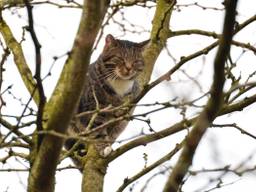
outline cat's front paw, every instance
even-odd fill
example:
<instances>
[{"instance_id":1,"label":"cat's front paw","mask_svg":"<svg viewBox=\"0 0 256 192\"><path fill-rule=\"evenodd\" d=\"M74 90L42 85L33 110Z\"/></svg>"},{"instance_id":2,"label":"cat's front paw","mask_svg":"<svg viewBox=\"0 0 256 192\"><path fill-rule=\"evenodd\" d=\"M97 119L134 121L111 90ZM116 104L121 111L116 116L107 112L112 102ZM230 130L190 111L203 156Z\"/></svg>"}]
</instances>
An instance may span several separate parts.
<instances>
[{"instance_id":1,"label":"cat's front paw","mask_svg":"<svg viewBox=\"0 0 256 192\"><path fill-rule=\"evenodd\" d=\"M100 155L105 158L106 157L109 155L110 155L110 154L113 150L111 146L108 146L106 147L102 150L100 151Z\"/></svg>"}]
</instances>

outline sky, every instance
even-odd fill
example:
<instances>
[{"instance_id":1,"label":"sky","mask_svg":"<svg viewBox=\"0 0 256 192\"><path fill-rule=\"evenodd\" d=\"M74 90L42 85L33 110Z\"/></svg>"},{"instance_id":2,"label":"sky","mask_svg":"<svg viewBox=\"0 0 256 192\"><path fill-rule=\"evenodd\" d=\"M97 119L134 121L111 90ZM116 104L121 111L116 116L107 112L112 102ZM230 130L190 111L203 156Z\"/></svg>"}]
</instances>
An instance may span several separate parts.
<instances>
[{"instance_id":1,"label":"sky","mask_svg":"<svg viewBox=\"0 0 256 192\"><path fill-rule=\"evenodd\" d=\"M42 76L47 75L53 63L53 57L64 55L71 49L79 22L81 10L77 9L60 9L50 5L34 6L34 16L36 31L39 40L42 46ZM245 160L249 166L256 165L255 157L248 159L256 150L256 140L249 138L238 131L231 129L211 129L207 131L196 153L193 163L193 170L221 167L228 165L236 165ZM200 91L206 92L211 84L213 59L216 49L206 56L195 59L185 65L183 69L198 80L202 86L201 88L188 78L181 72L175 74L169 82L165 82L158 86L143 98L142 103L162 102L178 98L179 102L191 100L200 95ZM116 191L126 177L130 177L145 167L144 154L147 154L147 165L149 165L167 153L179 142L185 137L187 132L183 131L172 136L145 146L134 149L120 157L109 165L105 181L104 192L111 192ZM170 26L172 30L192 29L196 28L221 33L223 18L223 11L210 9L204 10L197 6L182 7L180 11L175 11L172 16ZM188 55L214 41L212 38L197 36L183 36L168 40L168 48L175 59L170 59L164 49L157 61L152 77L152 81L171 68L180 57ZM240 178L233 174L229 174L223 179L224 183L236 183L214 190L218 192L254 192L256 178L255 174L248 174ZM4 75L3 89L13 83L12 93L22 98L23 103L28 100L28 94L20 78L16 68L10 57ZM240 126L244 128L252 134L256 135L254 114L256 105L253 106L233 115L218 118L216 123L224 122L229 123L238 122ZM80 191L81 177L80 173L75 170L56 172L56 192L65 191ZM0 173L0 191L17 192L15 191L25 191L27 173ZM154 8L147 10L139 7L125 9L123 16L134 25L144 26L145 31L150 31ZM161 130L182 119L180 112L176 109L171 108L150 115L151 125L155 131ZM21 39L22 27L27 25L26 11L22 9L12 9L4 11L3 16L12 29L17 39ZM106 28L104 35L110 33L119 38L138 42L149 38L149 32L138 34L128 32L124 35L116 23L111 22ZM52 75L43 80L47 97L49 98L53 90L66 57L62 56L53 66L51 70ZM245 76L256 70L254 53L246 52L240 60L238 69L235 73ZM197 191L200 187L208 183L209 179L219 176L212 172L211 176L204 174L200 174L188 180L188 184L183 187L185 192ZM256 13L256 1L239 1L237 22L241 22L248 18ZM148 128L143 122L132 121L118 140L126 139L138 134L143 130L149 134ZM254 23L243 32L234 37L238 41L256 43L256 24ZM166 181L168 173L160 175L150 182L144 192L160 192ZM25 51L25 56L33 73L34 71L34 52L30 37L26 34L26 41L22 44ZM167 166L174 165L178 156L177 154L171 161L157 169L153 170L150 174L142 178L141 182L135 184L134 192L140 192L149 177L160 170L164 170ZM11 99L3 110L4 114L21 114L22 109L17 100ZM220 0L197 0L199 4L205 6L223 8ZM104 37L91 57L92 62L97 58L103 47ZM6 166L23 168L24 162L19 162L14 159ZM241 54L241 49L232 49L232 53L235 59ZM196 1L190 0L178 0L178 4L186 5ZM201 110L195 109L188 112L188 117L192 117ZM137 108L134 114L151 109L143 107ZM61 166L69 165L71 160L65 160ZM120 14L114 18L118 21L123 22ZM121 145L116 143L112 146L116 148ZM142 30L141 26L135 29ZM131 25L126 24L131 30ZM129 186L125 191L129 192ZM228 81L225 86L228 87Z\"/></svg>"}]
</instances>

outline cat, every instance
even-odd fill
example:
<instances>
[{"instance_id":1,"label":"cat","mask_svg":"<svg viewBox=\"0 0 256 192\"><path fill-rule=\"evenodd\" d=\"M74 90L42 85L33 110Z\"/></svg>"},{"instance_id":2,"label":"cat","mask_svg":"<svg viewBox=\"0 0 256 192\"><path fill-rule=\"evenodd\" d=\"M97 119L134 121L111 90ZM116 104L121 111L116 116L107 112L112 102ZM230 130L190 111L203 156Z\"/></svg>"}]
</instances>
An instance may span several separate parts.
<instances>
[{"instance_id":1,"label":"cat","mask_svg":"<svg viewBox=\"0 0 256 192\"><path fill-rule=\"evenodd\" d=\"M105 45L102 52L96 61L89 65L87 76L87 83L81 97L77 110L77 114L87 111L93 111L97 107L101 109L111 106L115 107L123 104L125 97L135 98L140 92L139 86L136 78L144 69L144 64L142 52L149 41L144 41L140 43L131 42L131 41L115 39L111 34L108 34L105 39ZM109 127L96 131L91 136L95 142L95 146L101 156L106 157L112 150L111 146L117 138L123 131L129 122L126 119ZM86 129L93 115L87 115L79 118L74 122L71 125L68 130L68 134L72 135L76 135L87 130ZM90 130L92 130L96 127L101 125L106 122L119 116L120 116L120 110L119 112L105 113L99 113L92 123ZM69 150L77 141L74 139L68 139L65 143L65 147ZM78 148L79 152L78 154L82 156L86 154L86 150L84 145L80 144ZM132 109L127 113L132 113Z\"/></svg>"}]
</instances>

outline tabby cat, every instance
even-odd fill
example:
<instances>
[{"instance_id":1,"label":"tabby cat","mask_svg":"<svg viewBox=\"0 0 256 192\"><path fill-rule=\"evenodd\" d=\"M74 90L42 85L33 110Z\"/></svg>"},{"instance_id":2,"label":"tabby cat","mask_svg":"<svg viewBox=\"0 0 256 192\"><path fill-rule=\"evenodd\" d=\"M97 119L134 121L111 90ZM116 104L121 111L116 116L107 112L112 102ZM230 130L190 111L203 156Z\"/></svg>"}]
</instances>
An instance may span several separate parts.
<instances>
[{"instance_id":1,"label":"tabby cat","mask_svg":"<svg viewBox=\"0 0 256 192\"><path fill-rule=\"evenodd\" d=\"M148 41L137 43L129 41L116 39L110 34L105 37L105 45L103 50L98 59L93 64L89 65L87 83L81 97L77 112L78 113L95 110L96 106L101 109L108 107L109 105L114 106L120 106L124 101L125 96L135 97L140 93L138 83L135 79L144 68L144 64L142 54L143 49L146 45ZM90 136L94 139L96 148L102 156L107 156L111 151L111 145L123 131L127 125L127 121L123 120L110 127L105 128L95 132ZM88 115L79 118L75 123L73 121L67 132L72 135L84 132L91 119L92 115ZM116 112L111 113L99 113L90 128L92 130L98 126L110 120L115 118L121 115ZM66 149L70 149L75 144L76 140L72 139L68 139L65 144ZM80 150L86 146L79 145L80 155L85 155L85 150Z\"/></svg>"}]
</instances>

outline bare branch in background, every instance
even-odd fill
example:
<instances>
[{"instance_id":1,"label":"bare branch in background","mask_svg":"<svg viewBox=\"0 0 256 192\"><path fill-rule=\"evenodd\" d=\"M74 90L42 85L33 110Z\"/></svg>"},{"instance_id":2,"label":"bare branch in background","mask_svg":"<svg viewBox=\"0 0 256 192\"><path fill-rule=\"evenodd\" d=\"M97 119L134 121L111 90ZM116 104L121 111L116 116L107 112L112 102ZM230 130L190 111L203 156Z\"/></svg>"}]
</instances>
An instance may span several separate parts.
<instances>
[{"instance_id":1,"label":"bare branch in background","mask_svg":"<svg viewBox=\"0 0 256 192\"><path fill-rule=\"evenodd\" d=\"M142 171L133 176L133 177L125 179L123 185L118 188L117 192L121 192L129 185L140 178L140 177L144 176L144 175L160 165L169 160L179 151L182 147L183 142L179 144L176 144L176 147L163 157L162 158L158 160L154 163L149 166L145 167Z\"/></svg>"},{"instance_id":2,"label":"bare branch in background","mask_svg":"<svg viewBox=\"0 0 256 192\"><path fill-rule=\"evenodd\" d=\"M15 63L19 71L23 81L33 98L35 103L38 104L39 104L39 94L37 90L35 92L36 84L36 83L33 78L30 68L29 68L25 59L23 51L21 45L14 37L9 27L4 20L2 16L3 15L0 15L0 31L4 39L7 46L13 54ZM0 14L1 14L1 10L0 9Z\"/></svg>"},{"instance_id":3,"label":"bare branch in background","mask_svg":"<svg viewBox=\"0 0 256 192\"><path fill-rule=\"evenodd\" d=\"M166 183L166 191L186 191L186 187L195 181L206 181L193 187L193 192L212 191L232 185L239 185L238 180L244 178L245 174L255 172L255 150L239 153L239 157L246 155L246 158L227 160L220 154L227 152L217 145L222 142L218 134L225 132L231 133L230 138L234 135L249 142L255 142L256 136L250 124L233 118L242 115L249 114L245 118L250 118L256 102L255 66L251 64L256 52L254 36L243 37L248 31L252 32L256 22L256 15L249 16L238 8L237 20L234 25L234 6L229 16L231 9L220 2L209 3L196 1L186 4L173 0L131 0L95 1L85 0L83 4L75 0L4 0L0 1L0 10L2 14L0 18L0 102L0 153L1 175L10 172L22 175L21 183L28 174L28 192L38 191L53 192L56 184L58 188L61 182L55 180L55 174L70 174L72 169L78 177L78 170L82 171L82 166L75 166L67 159L76 157L84 167L82 175L81 191L103 192L104 187L108 191L152 191L152 187L161 177L170 181L157 186L158 190L162 191ZM142 91L137 98L131 100L127 97L121 106L108 105L101 108L97 103L96 108L73 115L86 80L85 76L92 52L98 51L105 33L113 30L113 37L134 41L133 37L150 40L144 49L145 69L137 80ZM81 19L76 38L56 33L56 28L51 28L52 21L42 24L42 20L36 17L40 10L53 10L58 14L68 13L81 14ZM105 141L115 142L114 149L107 157L102 157L93 146L98 140L92 139L95 133L100 132L121 121L131 121L131 125L123 136L114 141L110 139ZM215 28L208 27L204 28L204 21L190 18L187 11L218 16L227 11L223 34L215 32ZM196 168L190 166L199 143L208 126L210 128L203 144L210 145L208 160L214 161L210 166L195 162ZM74 135L65 132L70 124L82 117L88 119L87 130ZM117 171L122 171L129 165L133 172L122 172L123 176L116 179L119 184L107 183L114 173L110 169L120 164ZM117 113L116 117L92 127L96 117ZM48 47L57 39L74 45L66 47L57 46L56 52ZM61 148L66 139L79 141L69 150ZM48 84L56 83L59 74L59 79L51 97L46 101L45 95L50 94ZM69 25L74 26L72 22L58 20L64 34ZM210 78L214 51L218 51L214 63L214 84ZM16 78L9 78L13 74L20 77L28 90L23 90ZM140 25L141 21L137 16L137 9L143 14L142 22L152 20L151 24ZM10 18L21 22L17 28ZM76 150L85 146L82 156ZM236 1L228 0L224 2L234 5ZM13 61L19 71L12 70ZM126 113L136 107L134 114ZM47 34L52 40L44 41ZM34 77L30 70L35 66ZM28 31L33 41L27 38ZM225 89L221 87L225 78ZM115 185L118 189L107 188ZM134 166L129 160L137 162ZM41 68L45 75L41 77ZM94 94L95 102L99 101ZM177 155L181 156L177 162ZM217 23L222 23L221 18ZM189 27L184 28L188 23ZM8 184L4 184L6 189Z\"/></svg>"},{"instance_id":4,"label":"bare branch in background","mask_svg":"<svg viewBox=\"0 0 256 192\"><path fill-rule=\"evenodd\" d=\"M7 47L6 49L5 47L4 52L2 56L2 58L0 62L0 115L1 113L2 106L6 105L5 104L4 99L3 101L2 94L5 92L2 92L3 75L4 69L5 71L4 67L4 64L6 60L10 53L9 49Z\"/></svg>"},{"instance_id":5,"label":"bare branch in background","mask_svg":"<svg viewBox=\"0 0 256 192\"><path fill-rule=\"evenodd\" d=\"M215 118L218 112L221 107L223 100L223 95L222 90L224 85L225 79L224 67L227 57L229 53L233 34L234 32L234 28L236 12L236 7L237 1L229 0L225 1L226 11L222 36L220 40L220 43L218 51L215 57L214 66L214 72L213 83L211 89L211 96L206 106L196 121L194 126L188 136L185 145L179 158L178 162L175 166L164 188L164 192L176 192L179 188L192 162L193 157L196 149L199 143L207 128Z\"/></svg>"},{"instance_id":6,"label":"bare branch in background","mask_svg":"<svg viewBox=\"0 0 256 192\"><path fill-rule=\"evenodd\" d=\"M28 25L27 29L30 33L35 47L35 62L36 68L34 77L36 80L37 85L36 89L38 90L39 96L39 102L37 116L37 130L39 131L43 130L43 114L44 108L46 101L46 99L42 82L41 75L41 46L39 42L36 34L34 29L34 25L32 9L33 8L28 0L24 0L28 15ZM42 139L40 136L37 141L34 142L37 142L37 148L39 147L42 141Z\"/></svg>"}]
</instances>

